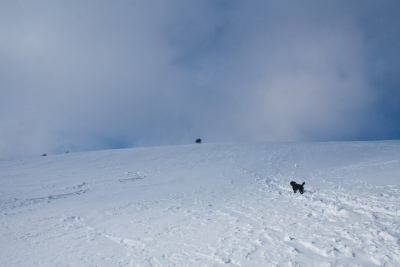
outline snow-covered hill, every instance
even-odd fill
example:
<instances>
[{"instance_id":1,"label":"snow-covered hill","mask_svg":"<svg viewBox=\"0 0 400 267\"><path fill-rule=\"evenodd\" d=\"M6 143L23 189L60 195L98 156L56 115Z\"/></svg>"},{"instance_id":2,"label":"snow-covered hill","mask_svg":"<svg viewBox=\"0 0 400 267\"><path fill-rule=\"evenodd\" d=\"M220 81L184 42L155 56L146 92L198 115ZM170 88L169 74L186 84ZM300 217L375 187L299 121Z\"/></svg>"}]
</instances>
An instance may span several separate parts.
<instances>
[{"instance_id":1,"label":"snow-covered hill","mask_svg":"<svg viewBox=\"0 0 400 267\"><path fill-rule=\"evenodd\" d=\"M145 148L78 153L31 158L0 160L0 166L0 266L268 266L400 266L400 141L378 142L206 144L169 147ZM289 181L306 182L304 195L294 194L289 183Z\"/></svg>"}]
</instances>

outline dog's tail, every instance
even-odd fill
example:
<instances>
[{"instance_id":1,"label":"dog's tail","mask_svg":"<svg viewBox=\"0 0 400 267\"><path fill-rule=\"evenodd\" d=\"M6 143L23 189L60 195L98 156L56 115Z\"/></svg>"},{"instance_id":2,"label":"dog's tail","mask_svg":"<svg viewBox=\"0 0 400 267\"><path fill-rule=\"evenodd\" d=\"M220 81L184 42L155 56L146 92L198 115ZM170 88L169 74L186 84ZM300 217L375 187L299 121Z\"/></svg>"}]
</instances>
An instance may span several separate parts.
<instances>
[{"instance_id":1,"label":"dog's tail","mask_svg":"<svg viewBox=\"0 0 400 267\"><path fill-rule=\"evenodd\" d=\"M303 181L302 186L304 186L305 182L304 183Z\"/></svg>"}]
</instances>

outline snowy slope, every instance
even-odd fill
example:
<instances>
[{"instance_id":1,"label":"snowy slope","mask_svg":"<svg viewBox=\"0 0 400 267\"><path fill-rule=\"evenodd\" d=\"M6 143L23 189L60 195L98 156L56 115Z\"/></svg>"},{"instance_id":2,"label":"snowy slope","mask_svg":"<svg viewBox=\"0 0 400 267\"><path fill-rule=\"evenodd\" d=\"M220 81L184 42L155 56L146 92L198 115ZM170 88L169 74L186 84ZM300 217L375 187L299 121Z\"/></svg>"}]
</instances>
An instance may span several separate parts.
<instances>
[{"instance_id":1,"label":"snowy slope","mask_svg":"<svg viewBox=\"0 0 400 267\"><path fill-rule=\"evenodd\" d=\"M0 160L0 229L1 233L0 266L264 266L400 266L400 141L395 141L375 142L207 144L103 151L30 158ZM306 182L304 195L293 194L289 184L290 180Z\"/></svg>"}]
</instances>

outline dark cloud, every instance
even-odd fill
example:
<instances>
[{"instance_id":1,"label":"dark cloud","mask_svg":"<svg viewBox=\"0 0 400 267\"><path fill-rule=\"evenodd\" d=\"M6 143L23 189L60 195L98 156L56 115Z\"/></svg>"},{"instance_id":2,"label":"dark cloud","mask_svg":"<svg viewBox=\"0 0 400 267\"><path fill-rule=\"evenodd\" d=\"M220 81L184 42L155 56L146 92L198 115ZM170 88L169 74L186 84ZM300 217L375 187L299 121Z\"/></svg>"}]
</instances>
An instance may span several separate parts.
<instances>
[{"instance_id":1,"label":"dark cloud","mask_svg":"<svg viewBox=\"0 0 400 267\"><path fill-rule=\"evenodd\" d=\"M399 18L400 9L397 1L260 1L256 2L214 1L193 2L173 0L173 1L11 1L0 4L0 46L0 143L1 157L21 155L126 147L144 145L168 145L187 143L201 137L206 141L303 141L390 139L400 138L399 107Z\"/></svg>"}]
</instances>

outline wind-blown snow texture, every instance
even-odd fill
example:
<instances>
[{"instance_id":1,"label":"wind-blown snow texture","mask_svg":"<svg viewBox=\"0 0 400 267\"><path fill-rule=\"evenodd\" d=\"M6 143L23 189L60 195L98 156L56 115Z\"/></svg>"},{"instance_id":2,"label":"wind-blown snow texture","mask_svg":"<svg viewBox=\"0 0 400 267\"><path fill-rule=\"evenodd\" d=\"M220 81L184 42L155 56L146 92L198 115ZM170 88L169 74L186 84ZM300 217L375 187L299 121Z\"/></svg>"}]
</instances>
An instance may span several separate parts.
<instances>
[{"instance_id":1,"label":"wind-blown snow texture","mask_svg":"<svg viewBox=\"0 0 400 267\"><path fill-rule=\"evenodd\" d=\"M44 157L0 160L0 202L0 229L1 233L0 266L253 266L400 266L400 141L381 142L349 142L274 144L268 143L234 144L209 144L151 148L141 148L69 154ZM304 195L294 194L289 184L290 180L306 182Z\"/></svg>"}]
</instances>

